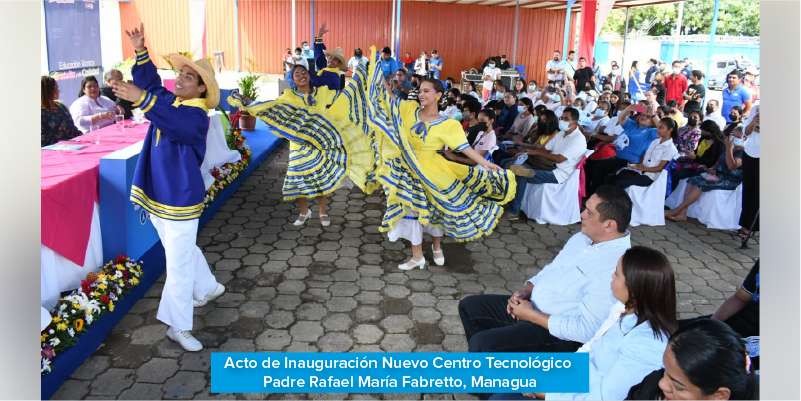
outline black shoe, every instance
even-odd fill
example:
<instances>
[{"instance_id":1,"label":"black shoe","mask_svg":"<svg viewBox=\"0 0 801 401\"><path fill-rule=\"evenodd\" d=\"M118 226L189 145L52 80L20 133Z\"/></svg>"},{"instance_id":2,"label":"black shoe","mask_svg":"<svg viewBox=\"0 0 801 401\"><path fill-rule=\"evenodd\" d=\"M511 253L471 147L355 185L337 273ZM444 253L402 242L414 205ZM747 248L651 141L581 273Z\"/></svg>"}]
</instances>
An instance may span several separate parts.
<instances>
[{"instance_id":1,"label":"black shoe","mask_svg":"<svg viewBox=\"0 0 801 401\"><path fill-rule=\"evenodd\" d=\"M509 211L505 211L501 217L501 220L511 221L515 221L519 220L519 214L515 214Z\"/></svg>"}]
</instances>

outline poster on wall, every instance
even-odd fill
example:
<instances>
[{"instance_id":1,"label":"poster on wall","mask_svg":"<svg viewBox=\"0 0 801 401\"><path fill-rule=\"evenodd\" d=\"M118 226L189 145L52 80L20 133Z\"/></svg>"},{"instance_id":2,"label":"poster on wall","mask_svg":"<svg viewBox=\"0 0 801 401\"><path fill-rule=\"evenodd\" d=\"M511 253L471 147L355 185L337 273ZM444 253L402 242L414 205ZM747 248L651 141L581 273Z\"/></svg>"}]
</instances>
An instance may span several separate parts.
<instances>
[{"instance_id":1,"label":"poster on wall","mask_svg":"<svg viewBox=\"0 0 801 401\"><path fill-rule=\"evenodd\" d=\"M50 73L59 83L59 89L61 93L60 100L69 106L77 98L80 87L80 83L85 76L94 75L102 83L102 67L100 29L100 5L98 0L44 0L45 21L48 61Z\"/></svg>"}]
</instances>

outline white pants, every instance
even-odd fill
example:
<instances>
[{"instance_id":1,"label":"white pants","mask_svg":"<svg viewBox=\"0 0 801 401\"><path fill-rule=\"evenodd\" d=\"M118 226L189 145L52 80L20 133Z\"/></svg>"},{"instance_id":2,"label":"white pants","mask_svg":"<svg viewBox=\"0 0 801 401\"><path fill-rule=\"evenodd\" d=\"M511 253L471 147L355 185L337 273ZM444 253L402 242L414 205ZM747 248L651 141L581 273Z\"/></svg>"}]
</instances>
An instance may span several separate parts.
<instances>
[{"instance_id":1,"label":"white pants","mask_svg":"<svg viewBox=\"0 0 801 401\"><path fill-rule=\"evenodd\" d=\"M397 239L402 238L409 240L413 246L422 244L424 233L428 233L433 237L442 237L444 234L444 230L438 227L423 226L417 219L418 214L407 208L405 208L405 213L403 218L397 222L394 226L388 233L389 240L394 243Z\"/></svg>"},{"instance_id":2,"label":"white pants","mask_svg":"<svg viewBox=\"0 0 801 401\"><path fill-rule=\"evenodd\" d=\"M157 231L165 250L167 275L157 315L159 320L177 329L184 330L191 330L193 325L193 300L201 300L209 293L216 288L217 283L202 252L196 244L199 219L180 221L162 219L152 215L150 219Z\"/></svg>"}]
</instances>

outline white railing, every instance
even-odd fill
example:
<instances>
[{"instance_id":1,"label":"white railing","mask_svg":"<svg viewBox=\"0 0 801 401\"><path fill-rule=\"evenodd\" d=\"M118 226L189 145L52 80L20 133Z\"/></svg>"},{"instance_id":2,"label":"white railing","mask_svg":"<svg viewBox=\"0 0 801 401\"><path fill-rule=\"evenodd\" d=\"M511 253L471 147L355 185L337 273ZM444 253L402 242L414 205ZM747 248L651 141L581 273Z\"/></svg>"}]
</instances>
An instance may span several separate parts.
<instances>
[{"instance_id":1,"label":"white railing","mask_svg":"<svg viewBox=\"0 0 801 401\"><path fill-rule=\"evenodd\" d=\"M715 36L715 43L751 44L760 44L760 37L730 36ZM660 36L636 36L632 35L628 38L635 40L652 41L673 42L676 40L676 36L672 35ZM711 35L681 35L679 38L679 42L704 42L708 43Z\"/></svg>"}]
</instances>

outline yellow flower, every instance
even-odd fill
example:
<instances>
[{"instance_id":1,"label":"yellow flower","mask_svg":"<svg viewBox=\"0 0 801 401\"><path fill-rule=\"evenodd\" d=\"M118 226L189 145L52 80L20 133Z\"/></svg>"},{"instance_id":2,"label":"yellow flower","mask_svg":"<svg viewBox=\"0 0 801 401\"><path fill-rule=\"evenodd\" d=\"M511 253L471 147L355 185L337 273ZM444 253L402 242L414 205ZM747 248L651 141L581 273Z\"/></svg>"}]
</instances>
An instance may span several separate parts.
<instances>
[{"instance_id":1,"label":"yellow flower","mask_svg":"<svg viewBox=\"0 0 801 401\"><path fill-rule=\"evenodd\" d=\"M80 305L76 303L75 303L72 305L74 309L79 309L80 307Z\"/></svg>"},{"instance_id":2,"label":"yellow flower","mask_svg":"<svg viewBox=\"0 0 801 401\"><path fill-rule=\"evenodd\" d=\"M110 313L111 312L115 311L114 310L114 306L113 301L110 301L108 305Z\"/></svg>"},{"instance_id":3,"label":"yellow flower","mask_svg":"<svg viewBox=\"0 0 801 401\"><path fill-rule=\"evenodd\" d=\"M60 323L56 325L57 330L63 331L67 329L67 324L65 323Z\"/></svg>"},{"instance_id":4,"label":"yellow flower","mask_svg":"<svg viewBox=\"0 0 801 401\"><path fill-rule=\"evenodd\" d=\"M61 318L57 316L53 318L52 321L56 323L60 322L61 320Z\"/></svg>"},{"instance_id":5,"label":"yellow flower","mask_svg":"<svg viewBox=\"0 0 801 401\"><path fill-rule=\"evenodd\" d=\"M41 334L41 342L44 342L42 343L46 342L47 336L46 334Z\"/></svg>"},{"instance_id":6,"label":"yellow flower","mask_svg":"<svg viewBox=\"0 0 801 401\"><path fill-rule=\"evenodd\" d=\"M133 278L132 281L133 285L138 285L139 282L137 278Z\"/></svg>"},{"instance_id":7,"label":"yellow flower","mask_svg":"<svg viewBox=\"0 0 801 401\"><path fill-rule=\"evenodd\" d=\"M107 286L104 284L99 284L97 287L98 289L103 290L107 289Z\"/></svg>"}]
</instances>

